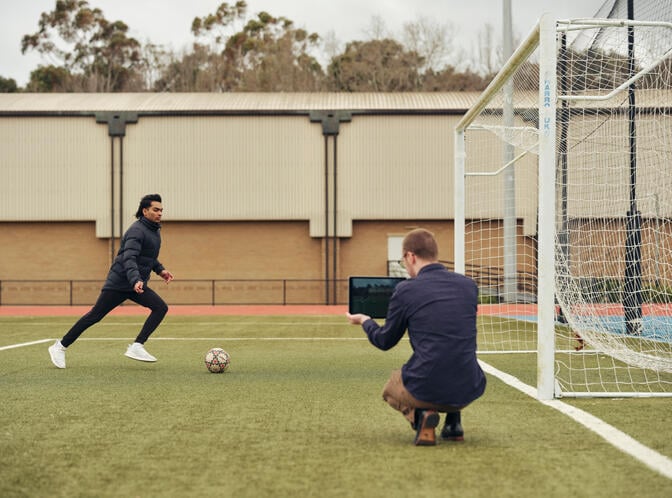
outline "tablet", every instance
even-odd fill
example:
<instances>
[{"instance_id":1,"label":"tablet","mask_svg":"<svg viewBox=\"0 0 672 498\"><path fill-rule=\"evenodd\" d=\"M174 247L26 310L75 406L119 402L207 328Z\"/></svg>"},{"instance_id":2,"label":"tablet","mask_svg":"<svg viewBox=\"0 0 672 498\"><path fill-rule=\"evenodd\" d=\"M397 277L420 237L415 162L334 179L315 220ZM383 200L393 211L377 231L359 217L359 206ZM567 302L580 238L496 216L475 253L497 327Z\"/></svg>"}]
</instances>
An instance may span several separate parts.
<instances>
[{"instance_id":1,"label":"tablet","mask_svg":"<svg viewBox=\"0 0 672 498\"><path fill-rule=\"evenodd\" d=\"M389 301L397 284L407 279L400 277L376 277L354 276L349 278L349 312L352 314L360 313L365 314L373 318L386 318Z\"/></svg>"}]
</instances>

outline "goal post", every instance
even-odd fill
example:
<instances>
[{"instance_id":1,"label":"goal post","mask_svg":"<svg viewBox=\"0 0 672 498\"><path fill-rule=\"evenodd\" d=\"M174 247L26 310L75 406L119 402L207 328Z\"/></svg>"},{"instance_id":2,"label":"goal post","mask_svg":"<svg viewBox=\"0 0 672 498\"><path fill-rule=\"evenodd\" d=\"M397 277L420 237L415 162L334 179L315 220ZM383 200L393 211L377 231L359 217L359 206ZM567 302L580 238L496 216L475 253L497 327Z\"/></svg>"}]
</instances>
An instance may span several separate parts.
<instances>
[{"instance_id":1,"label":"goal post","mask_svg":"<svg viewBox=\"0 0 672 498\"><path fill-rule=\"evenodd\" d=\"M540 227L553 225L554 214L555 102L551 97L555 84L555 66L555 19L546 14L534 28L485 90L477 102L465 115L455 128L454 193L455 231L454 246L455 270L466 275L466 233L465 229L466 173L465 167L466 159L465 133L481 114L487 111L493 102L502 107L502 118L504 105L514 105L504 97L505 86L514 79L516 72L540 47L543 33L543 50L547 57L541 59L545 61L539 77L544 78L544 82L536 85L539 90L538 101L549 104L542 107L544 128L540 143L539 161L540 199L545 199L544 205L539 205ZM554 263L552 250L554 233L550 230L540 229L539 244L547 251L542 251L546 257L539 265L539 291L537 348L538 354L538 372L537 386L539 399L553 398L554 310ZM499 176L507 168L515 167L515 162L525 156L530 150L525 150L508 164L503 164L497 169L481 172L469 171L469 176ZM478 281L481 273L476 267L475 272ZM547 197L541 195L542 188Z\"/></svg>"},{"instance_id":2,"label":"goal post","mask_svg":"<svg viewBox=\"0 0 672 498\"><path fill-rule=\"evenodd\" d=\"M555 182L556 132L556 67L557 61L556 52L555 19L545 14L540 21L539 106L538 186L539 190L538 205L538 281L537 294L538 310L537 387L539 399L550 399L554 397L555 307Z\"/></svg>"},{"instance_id":3,"label":"goal post","mask_svg":"<svg viewBox=\"0 0 672 498\"><path fill-rule=\"evenodd\" d=\"M454 136L455 146L454 166L455 270L475 278L480 290L479 351L537 355L537 390L539 399L567 396L672 396L672 74L672 23L653 12L648 20L620 19L557 20L545 14L457 125ZM515 267L513 281L507 266L513 259ZM508 213L514 213L512 238Z\"/></svg>"}]
</instances>

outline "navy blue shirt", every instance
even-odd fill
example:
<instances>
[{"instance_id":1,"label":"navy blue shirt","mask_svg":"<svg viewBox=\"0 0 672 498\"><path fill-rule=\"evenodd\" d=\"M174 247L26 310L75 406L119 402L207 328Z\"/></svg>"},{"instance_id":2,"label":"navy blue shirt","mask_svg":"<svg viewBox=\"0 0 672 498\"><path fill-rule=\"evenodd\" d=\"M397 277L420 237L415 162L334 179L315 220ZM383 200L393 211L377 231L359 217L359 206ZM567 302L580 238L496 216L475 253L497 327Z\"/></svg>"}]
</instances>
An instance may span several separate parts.
<instances>
[{"instance_id":1,"label":"navy blue shirt","mask_svg":"<svg viewBox=\"0 0 672 498\"><path fill-rule=\"evenodd\" d=\"M485 390L486 378L477 361L477 332L476 323L478 290L474 281L467 277L447 270L442 264L433 263L423 267L415 278L409 279L398 284L391 298L385 323L382 327L373 319L364 322L363 327L371 343L381 350L388 350L397 344L407 329L413 354L402 368L402 380L407 390L418 400L442 405L465 406L481 396Z\"/></svg>"}]
</instances>

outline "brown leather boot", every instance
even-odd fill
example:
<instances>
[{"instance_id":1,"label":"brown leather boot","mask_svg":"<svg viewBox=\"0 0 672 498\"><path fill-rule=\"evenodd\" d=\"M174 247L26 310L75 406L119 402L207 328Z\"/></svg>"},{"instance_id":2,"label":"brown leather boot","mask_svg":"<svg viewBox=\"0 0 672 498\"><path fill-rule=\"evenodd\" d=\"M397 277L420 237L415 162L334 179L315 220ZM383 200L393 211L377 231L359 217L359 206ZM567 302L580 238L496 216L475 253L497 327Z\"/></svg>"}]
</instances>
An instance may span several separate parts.
<instances>
[{"instance_id":1,"label":"brown leather boot","mask_svg":"<svg viewBox=\"0 0 672 498\"><path fill-rule=\"evenodd\" d=\"M415 416L416 434L414 441L414 445L419 446L432 446L436 444L436 440L435 429L440 420L439 415L435 410L416 410Z\"/></svg>"}]
</instances>

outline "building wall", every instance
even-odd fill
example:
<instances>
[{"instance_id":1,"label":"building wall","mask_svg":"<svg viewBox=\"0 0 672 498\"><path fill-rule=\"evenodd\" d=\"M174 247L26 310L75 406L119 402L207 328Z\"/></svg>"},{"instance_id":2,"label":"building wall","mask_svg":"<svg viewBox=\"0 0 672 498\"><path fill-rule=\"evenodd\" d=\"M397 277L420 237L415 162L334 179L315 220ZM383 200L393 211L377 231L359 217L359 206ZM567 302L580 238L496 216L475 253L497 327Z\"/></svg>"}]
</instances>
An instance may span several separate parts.
<instances>
[{"instance_id":1,"label":"building wall","mask_svg":"<svg viewBox=\"0 0 672 498\"><path fill-rule=\"evenodd\" d=\"M84 280L105 278L110 260L110 251L109 240L95 237L95 225L91 222L2 222L0 226L0 280L75 279Z\"/></svg>"},{"instance_id":2,"label":"building wall","mask_svg":"<svg viewBox=\"0 0 672 498\"><path fill-rule=\"evenodd\" d=\"M178 222L165 218L162 229L162 246L160 259L177 277L190 280L203 279L321 279L324 273L324 241L320 238L309 238L307 222ZM96 238L92 222L64 222L60 223L0 223L0 275L6 280L105 280L111 261L111 248L108 240ZM387 240L390 235L404 235L413 228L422 227L434 231L440 246L440 259L451 262L453 257L453 223L445 220L389 221L356 221L353 236L339 239L337 244L338 264L337 278L346 279L350 274L387 275Z\"/></svg>"},{"instance_id":3,"label":"building wall","mask_svg":"<svg viewBox=\"0 0 672 498\"><path fill-rule=\"evenodd\" d=\"M346 224L351 220L384 220L453 219L452 193L453 189L453 130L460 116L359 116L350 123L343 125L338 141L338 182L340 214ZM338 233L349 235L348 226Z\"/></svg>"},{"instance_id":4,"label":"building wall","mask_svg":"<svg viewBox=\"0 0 672 498\"><path fill-rule=\"evenodd\" d=\"M336 113L283 109L273 112L238 109L234 112L147 109L138 112L125 107L121 113L53 110L38 111L36 102L24 100L30 111L0 111L0 273L4 303L9 283L24 280L93 282L73 289L58 287L58 294L76 294L78 302L95 298L121 237L132 221L141 195L158 192L163 196L164 214L162 261L176 275L176 283L163 291L172 299L186 300L190 290L198 302L217 294L230 302L258 297L270 301L288 290L271 280L314 281L318 284L298 284L290 291L293 302L303 302L309 294L342 301L343 288L338 283L331 289L322 282L346 280L351 274L387 275L387 240L390 235L403 235L412 228L423 226L437 233L443 261L453 261L453 130L462 112L427 107L437 96L414 96L409 107L367 111L366 104L350 112L347 107ZM157 100L170 106L171 96L128 96L126 104L155 105ZM264 280L268 283L239 285L198 283L210 280ZM104 108L115 96L86 97L94 108ZM59 104L48 96L35 96L54 106ZM376 95L377 106L389 97ZM48 295L35 285L34 295Z\"/></svg>"},{"instance_id":5,"label":"building wall","mask_svg":"<svg viewBox=\"0 0 672 498\"><path fill-rule=\"evenodd\" d=\"M72 221L104 219L108 214L110 183L109 167L110 143L106 127L100 125L91 117L64 117L51 116L38 118L26 117L0 117L0 221Z\"/></svg>"},{"instance_id":6,"label":"building wall","mask_svg":"<svg viewBox=\"0 0 672 498\"><path fill-rule=\"evenodd\" d=\"M324 166L323 137L319 126L311 123L307 116L280 116L266 117L244 116L195 116L176 117L151 116L139 118L138 123L128 127L124 145L124 185L129 204L124 206L124 217L131 217L137 206L130 204L130 199L138 199L149 190L160 192L166 199L166 213L176 220L312 220L322 214Z\"/></svg>"},{"instance_id":7,"label":"building wall","mask_svg":"<svg viewBox=\"0 0 672 498\"><path fill-rule=\"evenodd\" d=\"M453 225L452 220L404 220L400 221L382 220L363 220L354 222L353 236L349 238L343 238L340 242L340 277L345 278L352 275L387 275L387 267L388 259L387 246L388 236L404 235L414 228L425 228L435 233L440 251L439 256L440 260L453 261ZM395 259L400 259L403 254L398 254Z\"/></svg>"},{"instance_id":8,"label":"building wall","mask_svg":"<svg viewBox=\"0 0 672 498\"><path fill-rule=\"evenodd\" d=\"M403 235L413 228L422 227L435 232L440 246L440 259L452 262L453 223L445 220L383 221L355 221L353 236L335 240L309 237L308 222L204 221L187 222L173 221L167 216L163 221L161 261L177 278L166 288L155 275L152 284L169 303L209 304L215 291L217 302L230 303L318 303L323 301L328 288L331 302L347 303L347 278L352 275L387 275L387 240L390 235ZM107 274L112 256L109 239L96 238L94 222L15 223L0 223L0 271L2 287L2 304L68 304L92 304ZM325 283L325 244L332 254L335 248L337 261L336 284ZM237 282L217 282L213 291L212 280Z\"/></svg>"},{"instance_id":9,"label":"building wall","mask_svg":"<svg viewBox=\"0 0 672 498\"><path fill-rule=\"evenodd\" d=\"M340 125L339 134L324 137L321 123L312 121L308 115L278 116L181 116L147 115L127 124L123 136L107 137L108 126L91 117L67 116L11 117L1 118L0 221L95 221L98 238L119 237L127 227L143 194L157 192L165 196L166 212L174 220L192 221L247 220L308 220L312 237L322 237L326 233L349 237L354 219L443 219L452 218L452 130L459 116L449 115L359 115Z\"/></svg>"}]
</instances>

